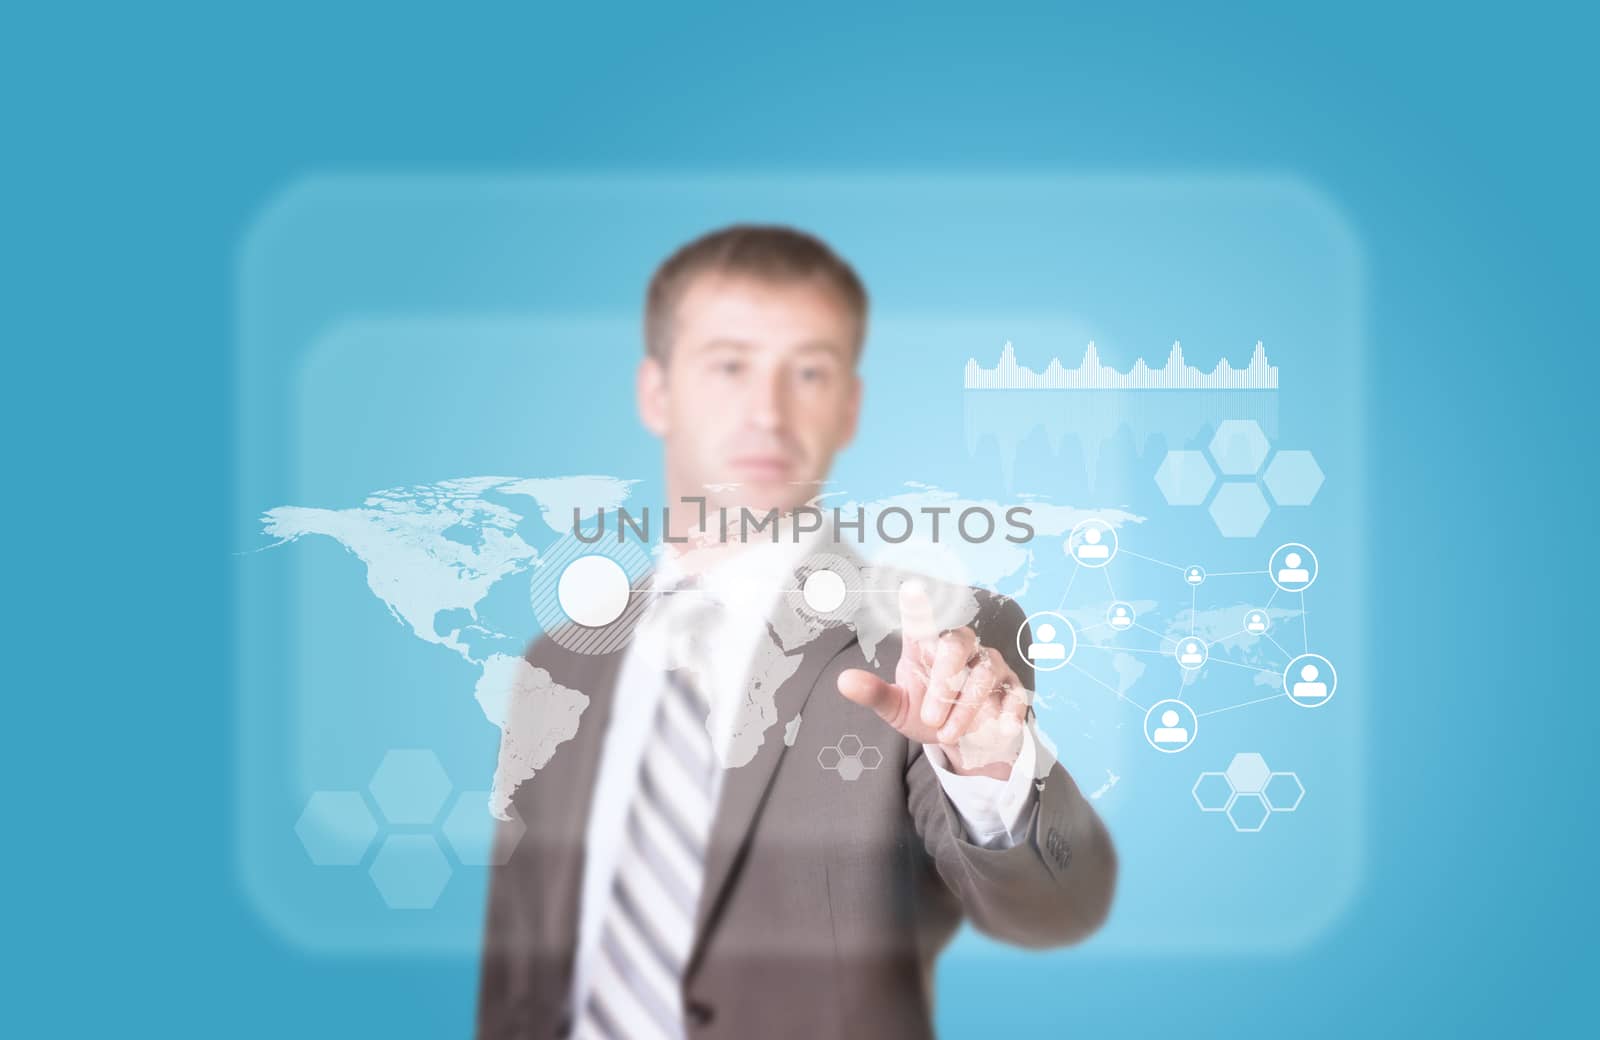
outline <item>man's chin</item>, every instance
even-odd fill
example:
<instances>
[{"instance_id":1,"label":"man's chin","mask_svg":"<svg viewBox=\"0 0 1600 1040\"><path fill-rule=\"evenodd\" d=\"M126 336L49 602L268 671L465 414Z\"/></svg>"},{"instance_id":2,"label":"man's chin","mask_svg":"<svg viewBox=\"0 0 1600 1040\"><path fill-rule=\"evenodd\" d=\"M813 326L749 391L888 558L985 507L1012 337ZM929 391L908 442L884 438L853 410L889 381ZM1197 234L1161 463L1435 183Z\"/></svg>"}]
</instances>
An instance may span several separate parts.
<instances>
[{"instance_id":1,"label":"man's chin","mask_svg":"<svg viewBox=\"0 0 1600 1040\"><path fill-rule=\"evenodd\" d=\"M784 514L811 502L821 489L821 481L762 480L733 481L719 486L708 494L710 508L726 508L731 516L744 508L757 515L763 515L774 510Z\"/></svg>"}]
</instances>

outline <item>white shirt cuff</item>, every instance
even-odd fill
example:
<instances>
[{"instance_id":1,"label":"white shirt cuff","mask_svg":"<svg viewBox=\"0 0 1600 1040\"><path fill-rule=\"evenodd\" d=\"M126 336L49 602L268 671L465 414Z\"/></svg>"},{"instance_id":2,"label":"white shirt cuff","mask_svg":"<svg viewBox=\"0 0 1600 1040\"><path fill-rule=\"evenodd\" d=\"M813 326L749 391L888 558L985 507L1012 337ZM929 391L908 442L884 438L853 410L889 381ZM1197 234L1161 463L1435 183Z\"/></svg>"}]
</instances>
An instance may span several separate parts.
<instances>
[{"instance_id":1,"label":"white shirt cuff","mask_svg":"<svg viewBox=\"0 0 1600 1040\"><path fill-rule=\"evenodd\" d=\"M1031 724L1023 727L1022 743L1008 779L1004 780L983 776L965 776L949 771L947 756L938 745L923 745L924 752L947 797L962 819L969 842L984 848L1001 850L1013 847L1024 838L1023 826L1037 797L1034 774L1037 758L1036 741Z\"/></svg>"}]
</instances>

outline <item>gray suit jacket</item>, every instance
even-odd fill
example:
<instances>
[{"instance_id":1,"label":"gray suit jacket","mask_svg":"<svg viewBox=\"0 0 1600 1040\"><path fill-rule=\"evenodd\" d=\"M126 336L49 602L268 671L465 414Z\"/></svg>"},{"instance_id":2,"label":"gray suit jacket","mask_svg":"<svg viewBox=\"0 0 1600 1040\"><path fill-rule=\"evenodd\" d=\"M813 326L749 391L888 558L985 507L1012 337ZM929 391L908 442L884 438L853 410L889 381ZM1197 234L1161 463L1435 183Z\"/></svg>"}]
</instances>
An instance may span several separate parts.
<instances>
[{"instance_id":1,"label":"gray suit jacket","mask_svg":"<svg viewBox=\"0 0 1600 1040\"><path fill-rule=\"evenodd\" d=\"M695 945L683 985L689 1030L694 1038L863 1036L881 1039L931 1037L933 961L965 917L985 934L1026 947L1071 944L1093 932L1109 913L1116 872L1115 852L1102 822L1059 763L1048 774L1020 844L998 852L972 845L921 748L837 692L836 678L846 668L869 668L891 679L901 646L895 635L878 644L873 665L847 625L829 628L803 649L800 666L776 693L777 720L751 762L726 773L710 840ZM562 684L592 697L577 733L515 796L514 804L527 829L503 866L493 868L480 987L477 1035L484 1040L563 1037L572 1027L570 1000L588 808L623 652L595 656L577 655L544 638L532 646L527 658ZM1014 602L981 593L975 628L985 645L1001 647L1013 669L1031 689L1034 671L1016 646L1024 614ZM819 765L818 753L848 733L881 750L882 764L851 782ZM804 715L793 747L783 744L783 724L798 714Z\"/></svg>"}]
</instances>

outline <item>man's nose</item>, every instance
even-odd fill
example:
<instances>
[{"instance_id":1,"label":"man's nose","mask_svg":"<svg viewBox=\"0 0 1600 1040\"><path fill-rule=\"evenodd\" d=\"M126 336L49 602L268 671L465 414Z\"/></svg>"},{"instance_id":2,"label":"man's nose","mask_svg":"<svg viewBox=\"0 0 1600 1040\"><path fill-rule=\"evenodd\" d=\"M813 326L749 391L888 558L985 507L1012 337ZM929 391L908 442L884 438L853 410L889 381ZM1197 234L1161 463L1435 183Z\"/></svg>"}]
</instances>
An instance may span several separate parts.
<instances>
[{"instance_id":1,"label":"man's nose","mask_svg":"<svg viewBox=\"0 0 1600 1040\"><path fill-rule=\"evenodd\" d=\"M785 428L788 416L787 384L781 369L774 369L760 373L750 381L747 390L746 411L747 421L751 426L766 431L780 431Z\"/></svg>"}]
</instances>

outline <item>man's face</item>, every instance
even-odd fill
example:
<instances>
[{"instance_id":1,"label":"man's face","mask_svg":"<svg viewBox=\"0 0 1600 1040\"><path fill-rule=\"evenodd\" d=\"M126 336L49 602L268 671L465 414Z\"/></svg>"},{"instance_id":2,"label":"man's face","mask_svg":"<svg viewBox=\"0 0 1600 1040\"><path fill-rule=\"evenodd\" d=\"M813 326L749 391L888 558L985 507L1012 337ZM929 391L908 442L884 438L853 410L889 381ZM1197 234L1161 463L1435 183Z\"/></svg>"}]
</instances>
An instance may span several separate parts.
<instances>
[{"instance_id":1,"label":"man's face","mask_svg":"<svg viewBox=\"0 0 1600 1040\"><path fill-rule=\"evenodd\" d=\"M854 369L854 320L849 310L821 285L812 283L769 283L746 277L709 274L694 278L677 305L667 361L645 358L637 378L638 405L644 425L664 440L669 497L706 495L709 508L789 509L811 500L828 474L833 457L855 434L862 390Z\"/></svg>"}]
</instances>

